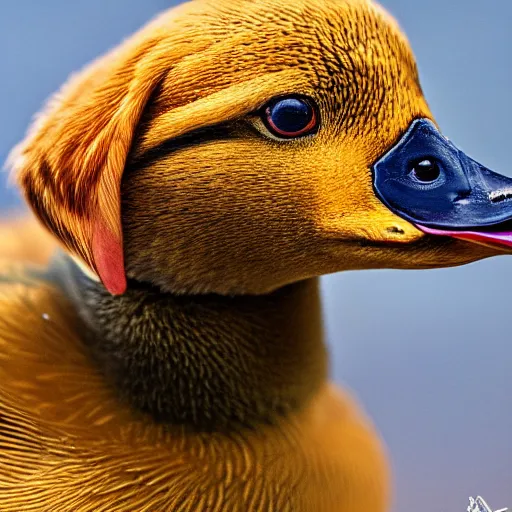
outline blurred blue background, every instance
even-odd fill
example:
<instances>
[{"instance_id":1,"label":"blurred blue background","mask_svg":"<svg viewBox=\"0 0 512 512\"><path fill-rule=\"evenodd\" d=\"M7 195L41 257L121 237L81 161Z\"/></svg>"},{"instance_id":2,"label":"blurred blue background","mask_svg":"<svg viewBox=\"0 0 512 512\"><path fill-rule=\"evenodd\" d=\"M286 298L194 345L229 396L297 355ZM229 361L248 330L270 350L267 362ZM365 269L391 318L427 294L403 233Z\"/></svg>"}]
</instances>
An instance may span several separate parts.
<instances>
[{"instance_id":1,"label":"blurred blue background","mask_svg":"<svg viewBox=\"0 0 512 512\"><path fill-rule=\"evenodd\" d=\"M333 374L338 382L347 384L357 392L387 442L395 470L395 512L465 512L469 495L482 494L495 509L512 504L512 432L511 385L512 334L507 318L512 318L512 258L502 257L455 269L428 271L377 271L340 274L323 279L328 336L332 352ZM511 176L512 110L510 99L512 36L512 3L508 0L431 0L425 3L407 0L383 0L383 4L397 17L408 35L418 59L425 93L445 134L475 158L495 170ZM0 2L0 160L4 161L10 148L22 138L25 128L46 97L60 86L68 74L105 51L157 13L178 2L158 0L22 0ZM16 192L6 187L6 175L0 175L0 213L22 205Z\"/></svg>"}]
</instances>

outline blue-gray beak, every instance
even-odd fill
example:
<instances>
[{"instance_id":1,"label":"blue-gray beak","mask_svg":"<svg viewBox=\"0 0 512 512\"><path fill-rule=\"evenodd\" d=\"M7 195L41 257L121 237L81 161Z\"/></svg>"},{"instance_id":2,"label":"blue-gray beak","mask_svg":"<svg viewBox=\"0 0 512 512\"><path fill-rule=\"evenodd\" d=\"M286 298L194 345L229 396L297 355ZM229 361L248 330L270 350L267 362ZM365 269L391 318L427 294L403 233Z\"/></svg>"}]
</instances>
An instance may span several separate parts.
<instances>
[{"instance_id":1,"label":"blue-gray beak","mask_svg":"<svg viewBox=\"0 0 512 512\"><path fill-rule=\"evenodd\" d=\"M496 173L484 167L461 151L440 133L432 122L425 118L414 121L408 130L395 146L373 165L374 187L377 196L393 212L412 223L426 233L453 237L486 244L512 247L512 213L512 179Z\"/></svg>"}]
</instances>

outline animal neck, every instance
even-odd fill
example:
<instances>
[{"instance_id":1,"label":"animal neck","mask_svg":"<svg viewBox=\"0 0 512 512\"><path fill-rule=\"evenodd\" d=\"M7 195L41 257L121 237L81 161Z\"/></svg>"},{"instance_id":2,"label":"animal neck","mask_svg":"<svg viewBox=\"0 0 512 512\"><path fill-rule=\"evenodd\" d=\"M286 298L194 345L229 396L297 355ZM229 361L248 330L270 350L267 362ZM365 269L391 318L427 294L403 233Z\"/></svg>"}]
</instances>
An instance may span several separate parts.
<instances>
[{"instance_id":1,"label":"animal neck","mask_svg":"<svg viewBox=\"0 0 512 512\"><path fill-rule=\"evenodd\" d=\"M182 425L201 430L219 430L270 422L305 405L326 379L326 352L322 332L318 280L312 279L289 285L268 295L230 297L214 295L186 296L164 293L144 283L130 282L126 294L113 297L101 285L86 276L68 259L65 279L61 279L85 325L85 339L102 371L121 396L134 407L152 415L156 421Z\"/></svg>"}]
</instances>

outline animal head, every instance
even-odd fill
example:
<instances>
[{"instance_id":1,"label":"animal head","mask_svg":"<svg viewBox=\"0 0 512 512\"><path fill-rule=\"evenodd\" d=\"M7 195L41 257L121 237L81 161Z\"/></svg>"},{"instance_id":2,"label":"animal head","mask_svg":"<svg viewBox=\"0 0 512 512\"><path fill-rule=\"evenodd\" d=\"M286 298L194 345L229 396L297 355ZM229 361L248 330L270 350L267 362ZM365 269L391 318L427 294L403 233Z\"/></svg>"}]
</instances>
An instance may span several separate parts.
<instances>
[{"instance_id":1,"label":"animal head","mask_svg":"<svg viewBox=\"0 0 512 512\"><path fill-rule=\"evenodd\" d=\"M457 265L498 254L508 241L500 224L512 216L511 208L504 199L512 180L493 174L461 153L439 133L423 95L412 51L396 23L384 10L369 0L196 0L166 12L119 47L78 74L51 101L11 159L27 200L41 221L75 257L114 294L124 293L127 277L151 283L174 293L259 294L298 280L342 270L373 268L423 268Z\"/></svg>"}]
</instances>

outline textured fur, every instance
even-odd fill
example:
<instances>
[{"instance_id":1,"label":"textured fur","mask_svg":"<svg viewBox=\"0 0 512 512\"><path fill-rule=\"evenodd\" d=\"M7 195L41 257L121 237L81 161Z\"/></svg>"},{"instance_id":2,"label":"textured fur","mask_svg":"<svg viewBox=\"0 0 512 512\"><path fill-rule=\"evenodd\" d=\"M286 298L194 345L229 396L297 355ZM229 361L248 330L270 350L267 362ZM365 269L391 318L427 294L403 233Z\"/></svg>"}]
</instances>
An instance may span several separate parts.
<instances>
[{"instance_id":1,"label":"textured fur","mask_svg":"<svg viewBox=\"0 0 512 512\"><path fill-rule=\"evenodd\" d=\"M61 281L67 296L71 297L87 327L86 342L101 368L121 397L137 409L149 412L156 420L174 424L185 424L197 430L231 430L235 427L252 427L262 422L270 423L296 409L313 397L326 380L326 353L321 330L320 312L316 280L310 280L290 285L270 294L254 296L227 297L216 295L188 296L167 294L145 284L132 282L123 297L113 297L101 285L86 278L75 265L62 264L70 270Z\"/></svg>"},{"instance_id":2,"label":"textured fur","mask_svg":"<svg viewBox=\"0 0 512 512\"><path fill-rule=\"evenodd\" d=\"M384 11L367 0L197 0L163 14L118 48L80 73L53 99L10 160L28 202L43 225L88 272L97 275L105 286L78 278L69 261L54 266L46 278L12 266L4 270L0 288L0 511L95 512L99 511L384 512L389 504L388 476L378 436L350 398L328 386L316 276L342 270L382 267L421 268L461 264L497 254L490 248L428 237L384 207L373 194L370 167L417 117L432 118L422 94L413 57L403 34ZM274 97L290 93L308 95L318 106L321 123L317 135L284 142L271 137L261 122L260 109Z\"/></svg>"},{"instance_id":3,"label":"textured fur","mask_svg":"<svg viewBox=\"0 0 512 512\"><path fill-rule=\"evenodd\" d=\"M77 76L54 98L12 160L27 198L41 220L75 254L98 273L123 274L120 184L127 159L123 215L127 275L153 282L172 292L263 293L297 280L350 268L436 266L474 260L473 248L437 252L361 250L360 242L409 243L420 240L423 235L409 224L393 215L374 197L368 168L403 132L415 117L432 118L421 92L414 60L406 41L386 14L366 0L305 0L283 5L273 0L191 2L163 15L120 47ZM256 111L274 96L298 92L312 97L319 105L322 128L316 137L281 143L259 134ZM234 131L209 141L181 146L179 138L209 127L226 130L231 126ZM111 291L125 290L121 281ZM110 258L102 271L97 264Z\"/></svg>"},{"instance_id":4,"label":"textured fur","mask_svg":"<svg viewBox=\"0 0 512 512\"><path fill-rule=\"evenodd\" d=\"M309 325L310 336L303 336L295 348L291 346L278 348L300 374L287 377L292 388L295 380L304 388L309 381L315 397L300 408L268 424L222 432L193 432L189 428L159 423L125 405L95 366L78 333L83 332L83 325L67 301L52 287L11 267L8 282L0 283L0 489L0 508L3 512L36 511L58 512L177 511L201 512L234 511L241 512L294 511L356 512L384 510L388 499L383 455L376 435L348 396L325 384L315 386L311 378L311 359L298 354L309 346L322 345L321 337L313 333L320 325ZM247 320L247 308L242 305L230 313L232 324L212 324L208 330L201 327L202 317L222 314L216 308L191 304L200 314L176 315L174 322L185 322L185 330L196 324L205 337L214 339L216 331L232 325L233 334L262 323L279 331L278 315L289 307L318 308L316 283L312 282L279 302L266 323L255 313L253 322ZM244 373L244 391L248 396L262 385L250 381L255 372L250 366ZM282 367L272 378L281 380L280 389L287 391ZM141 359L148 346L142 338ZM180 327L169 330L179 335ZM216 360L221 367L229 362ZM310 318L319 318L312 310Z\"/></svg>"}]
</instances>

